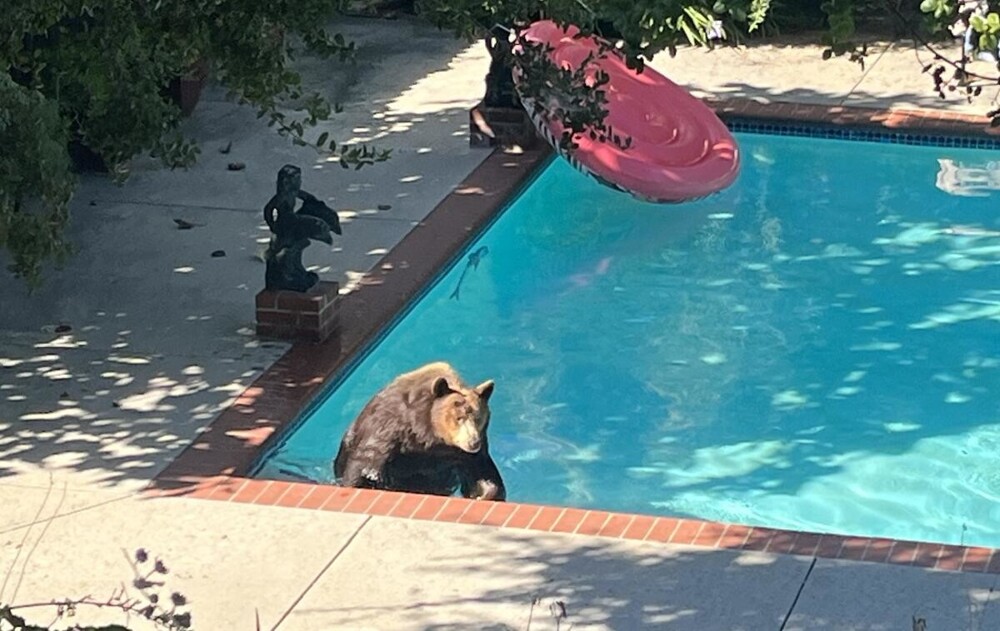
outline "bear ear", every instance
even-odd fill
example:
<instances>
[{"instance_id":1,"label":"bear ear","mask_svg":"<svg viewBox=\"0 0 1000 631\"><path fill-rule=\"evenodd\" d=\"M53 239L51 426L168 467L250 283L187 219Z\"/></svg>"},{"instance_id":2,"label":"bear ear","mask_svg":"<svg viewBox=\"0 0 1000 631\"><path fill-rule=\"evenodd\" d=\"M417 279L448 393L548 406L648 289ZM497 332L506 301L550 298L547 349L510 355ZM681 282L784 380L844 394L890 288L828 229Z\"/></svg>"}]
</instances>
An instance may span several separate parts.
<instances>
[{"instance_id":1,"label":"bear ear","mask_svg":"<svg viewBox=\"0 0 1000 631\"><path fill-rule=\"evenodd\" d=\"M493 380L489 380L484 382L475 388L476 393L478 394L482 401L487 402L492 394L494 389L495 384Z\"/></svg>"},{"instance_id":2,"label":"bear ear","mask_svg":"<svg viewBox=\"0 0 1000 631\"><path fill-rule=\"evenodd\" d=\"M438 377L434 382L432 387L432 391L435 398L440 398L446 395L452 391L446 379L442 377Z\"/></svg>"}]
</instances>

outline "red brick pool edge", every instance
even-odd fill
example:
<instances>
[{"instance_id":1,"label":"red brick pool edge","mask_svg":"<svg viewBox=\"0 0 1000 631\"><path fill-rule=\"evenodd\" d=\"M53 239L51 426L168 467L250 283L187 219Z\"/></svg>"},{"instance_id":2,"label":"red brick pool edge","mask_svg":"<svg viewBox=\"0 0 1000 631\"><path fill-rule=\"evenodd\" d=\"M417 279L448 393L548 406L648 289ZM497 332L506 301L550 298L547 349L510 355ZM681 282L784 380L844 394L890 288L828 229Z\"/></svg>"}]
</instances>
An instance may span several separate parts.
<instances>
[{"instance_id":1,"label":"red brick pool edge","mask_svg":"<svg viewBox=\"0 0 1000 631\"><path fill-rule=\"evenodd\" d=\"M730 550L742 550L923 567L949 571L1000 574L1000 551L988 548L774 529L683 518L675 518L506 502L494 502L347 488L325 485L231 477L219 477L195 482L184 492L184 496L211 500L472 525L479 525L553 533L560 533ZM173 495L170 489L159 489L156 494Z\"/></svg>"},{"instance_id":2,"label":"red brick pool edge","mask_svg":"<svg viewBox=\"0 0 1000 631\"><path fill-rule=\"evenodd\" d=\"M345 488L325 485L248 478L255 461L287 430L320 392L329 379L341 369L405 307L452 257L489 223L551 153L547 149L515 153L496 150L364 276L358 289L339 298L340 328L326 343L298 342L256 380L153 480L146 492L151 496L184 496L211 500L479 525L734 550L746 550L927 567L941 570L1000 574L1000 550L986 548L782 530L696 520L513 503L500 503ZM888 110L788 103L763 103L748 99L707 100L722 117L839 125L906 133L974 137L998 136L985 117L923 110Z\"/></svg>"}]
</instances>

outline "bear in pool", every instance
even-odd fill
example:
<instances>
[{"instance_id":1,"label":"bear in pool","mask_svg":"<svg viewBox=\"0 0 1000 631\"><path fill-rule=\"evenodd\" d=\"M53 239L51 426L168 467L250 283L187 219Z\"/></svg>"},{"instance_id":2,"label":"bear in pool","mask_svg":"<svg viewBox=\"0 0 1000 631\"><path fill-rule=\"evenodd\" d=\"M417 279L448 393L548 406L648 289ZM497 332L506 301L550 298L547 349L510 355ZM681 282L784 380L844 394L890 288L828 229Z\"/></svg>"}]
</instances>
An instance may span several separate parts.
<instances>
[{"instance_id":1,"label":"bear in pool","mask_svg":"<svg viewBox=\"0 0 1000 631\"><path fill-rule=\"evenodd\" d=\"M366 405L345 433L333 466L335 478L341 486L442 495L453 495L457 489L466 498L502 501L506 499L505 486L488 449L487 431L490 418L489 399L495 388L491 379L475 387L468 387L448 363L435 362L399 376L375 395Z\"/></svg>"}]
</instances>

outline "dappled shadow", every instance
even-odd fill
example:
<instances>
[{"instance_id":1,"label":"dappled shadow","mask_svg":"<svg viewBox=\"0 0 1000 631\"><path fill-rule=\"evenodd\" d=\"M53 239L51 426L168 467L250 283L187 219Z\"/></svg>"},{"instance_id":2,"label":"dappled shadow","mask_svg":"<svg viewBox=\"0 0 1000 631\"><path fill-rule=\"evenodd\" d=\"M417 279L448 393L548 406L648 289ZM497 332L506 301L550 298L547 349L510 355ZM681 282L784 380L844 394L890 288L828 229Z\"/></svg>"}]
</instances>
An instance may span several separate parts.
<instances>
[{"instance_id":1,"label":"dappled shadow","mask_svg":"<svg viewBox=\"0 0 1000 631\"><path fill-rule=\"evenodd\" d=\"M0 485L6 481L43 486L49 483L50 473L74 486L135 490L153 477L223 410L268 365L284 351L284 344L258 344L251 339L242 345L218 339L206 353L176 351L166 339L160 352L131 349L129 331L122 331L110 350L99 343L90 346L88 333L96 333L97 325L89 325L89 331L60 335L54 339L34 344L6 344L0 356L0 401L4 412L0 425Z\"/></svg>"},{"instance_id":2,"label":"dappled shadow","mask_svg":"<svg viewBox=\"0 0 1000 631\"><path fill-rule=\"evenodd\" d=\"M908 567L821 561L815 567L813 558L642 543L443 525L432 533L427 525L388 524L375 519L337 561L292 614L292 625L363 627L440 631L477 628L541 631L577 629L662 629L719 630L908 629L912 615L926 618L929 628L985 630L1000 622L994 576L934 572ZM381 586L375 594L347 583L347 573Z\"/></svg>"}]
</instances>

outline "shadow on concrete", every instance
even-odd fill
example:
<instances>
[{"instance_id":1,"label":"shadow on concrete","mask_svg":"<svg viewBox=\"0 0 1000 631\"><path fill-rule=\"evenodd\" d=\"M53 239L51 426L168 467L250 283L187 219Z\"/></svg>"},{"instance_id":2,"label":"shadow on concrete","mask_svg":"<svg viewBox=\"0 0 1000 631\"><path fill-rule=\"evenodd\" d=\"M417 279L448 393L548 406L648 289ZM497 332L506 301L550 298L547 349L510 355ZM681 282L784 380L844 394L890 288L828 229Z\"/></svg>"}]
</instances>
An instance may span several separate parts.
<instances>
[{"instance_id":1,"label":"shadow on concrete","mask_svg":"<svg viewBox=\"0 0 1000 631\"><path fill-rule=\"evenodd\" d=\"M279 357L284 345L246 343L242 350L237 342L229 342L227 349L216 341L216 352L171 354L168 344L155 353L130 349L127 335L119 335L111 353L85 346L88 333L65 335L38 345L8 345L0 358L0 396L3 400L4 418L0 423L0 481L47 486L50 472L67 477L71 486L138 488L159 471L270 363Z\"/></svg>"},{"instance_id":2,"label":"shadow on concrete","mask_svg":"<svg viewBox=\"0 0 1000 631\"><path fill-rule=\"evenodd\" d=\"M581 543L551 552L533 541L530 537L502 534L516 540L523 552L503 563L517 572L533 567L535 583L531 588L488 590L476 596L473 602L519 603L527 618L524 625L496 624L495 629L523 629L533 631L588 628L621 629L652 628L706 630L779 629L809 566L809 560L755 556L736 563L732 554L704 551L679 554L641 554L593 542ZM487 571L484 567L455 566L452 573L475 585L477 573ZM457 631L467 624L431 623L421 627L426 631ZM448 603L418 602L414 608L436 607L439 618L449 618ZM491 580L504 577L501 569Z\"/></svg>"},{"instance_id":3,"label":"shadow on concrete","mask_svg":"<svg viewBox=\"0 0 1000 631\"><path fill-rule=\"evenodd\" d=\"M929 80L927 92L901 92L889 94L881 94L857 88L851 91L850 96L803 88L793 88L782 90L764 88L741 82L727 82L709 92L698 90L694 92L717 98L744 98L757 100L766 103L806 103L828 105L835 107L840 105L881 109L894 107L909 108L918 107L932 109L944 108L948 103L966 102L962 99L953 95L945 101L933 92L933 85ZM984 114L989 103L984 99L980 99Z\"/></svg>"},{"instance_id":4,"label":"shadow on concrete","mask_svg":"<svg viewBox=\"0 0 1000 631\"><path fill-rule=\"evenodd\" d=\"M913 617L927 619L927 629L986 631L1000 622L996 576L939 572L881 564L818 560L808 557L624 542L605 539L444 525L404 525L375 523L367 527L292 611L287 629L384 628L429 631L456 631L470 628L533 631L580 629L663 629L701 631L850 629L857 630L909 629ZM349 583L347 577L365 576L365 585L379 585L375 593Z\"/></svg>"}]
</instances>

